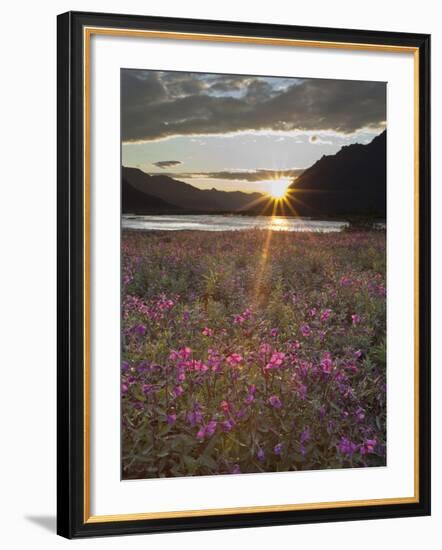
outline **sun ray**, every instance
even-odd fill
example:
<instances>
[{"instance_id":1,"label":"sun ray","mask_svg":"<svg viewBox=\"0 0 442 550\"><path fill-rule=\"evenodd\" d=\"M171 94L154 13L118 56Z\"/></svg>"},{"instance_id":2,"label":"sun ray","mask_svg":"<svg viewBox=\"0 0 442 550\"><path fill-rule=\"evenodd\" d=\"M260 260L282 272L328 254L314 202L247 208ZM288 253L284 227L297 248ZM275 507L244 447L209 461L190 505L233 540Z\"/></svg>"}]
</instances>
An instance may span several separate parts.
<instances>
[{"instance_id":1,"label":"sun ray","mask_svg":"<svg viewBox=\"0 0 442 550\"><path fill-rule=\"evenodd\" d=\"M257 271L256 281L254 290L253 295L254 299L253 302L254 309L258 306L260 301L260 297L265 270L267 263L269 251L273 229L269 227L266 233ZM276 206L276 200L273 203L273 209L272 218L275 212Z\"/></svg>"},{"instance_id":2,"label":"sun ray","mask_svg":"<svg viewBox=\"0 0 442 550\"><path fill-rule=\"evenodd\" d=\"M296 190L292 189L289 189L286 195L283 199L283 205L290 211L291 215L299 220L301 226L303 226L307 232L307 239L310 241L314 241L314 237L308 230L307 226L304 222L302 216L296 211L293 203L297 203L308 208L308 206L306 203L299 199L299 197L295 196Z\"/></svg>"}]
</instances>

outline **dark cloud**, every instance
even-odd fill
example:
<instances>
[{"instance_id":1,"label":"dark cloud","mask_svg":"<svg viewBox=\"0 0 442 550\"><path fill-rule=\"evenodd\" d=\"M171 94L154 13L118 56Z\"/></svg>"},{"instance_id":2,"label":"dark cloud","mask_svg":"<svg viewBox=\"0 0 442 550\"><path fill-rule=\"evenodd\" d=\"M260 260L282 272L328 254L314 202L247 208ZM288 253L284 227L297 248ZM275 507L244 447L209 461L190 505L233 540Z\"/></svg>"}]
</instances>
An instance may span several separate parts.
<instances>
[{"instance_id":1,"label":"dark cloud","mask_svg":"<svg viewBox=\"0 0 442 550\"><path fill-rule=\"evenodd\" d=\"M297 177L305 170L301 169L289 169L276 171L271 169L257 169L259 170L247 171L230 171L208 172L196 172L170 173L164 174L177 179L203 178L214 179L237 180L252 182L283 178L292 178Z\"/></svg>"},{"instance_id":2,"label":"dark cloud","mask_svg":"<svg viewBox=\"0 0 442 550\"><path fill-rule=\"evenodd\" d=\"M253 77L245 76L228 76L223 75L215 77L211 80L209 88L211 92L230 93L237 91L243 90L251 80L254 80Z\"/></svg>"},{"instance_id":3,"label":"dark cloud","mask_svg":"<svg viewBox=\"0 0 442 550\"><path fill-rule=\"evenodd\" d=\"M267 100L278 93L273 88L268 82L260 80L252 80L247 87L247 93L245 99L250 102L255 103L263 102Z\"/></svg>"},{"instance_id":4,"label":"dark cloud","mask_svg":"<svg viewBox=\"0 0 442 550\"><path fill-rule=\"evenodd\" d=\"M160 168L170 168L179 165L183 163L181 161L173 160L163 160L165 161L161 161L153 162L152 164Z\"/></svg>"},{"instance_id":5,"label":"dark cloud","mask_svg":"<svg viewBox=\"0 0 442 550\"><path fill-rule=\"evenodd\" d=\"M189 73L180 73L170 72L168 73L163 72L157 73L160 77L168 97L171 98L201 93L207 88L207 84L201 79L197 77L189 78Z\"/></svg>"},{"instance_id":6,"label":"dark cloud","mask_svg":"<svg viewBox=\"0 0 442 550\"><path fill-rule=\"evenodd\" d=\"M180 135L194 135L221 134L255 130L280 131L332 131L348 134L365 127L380 128L386 123L386 84L377 82L311 79L293 79L292 85L288 79L241 76L230 76L150 71L122 70L122 138L124 142L153 140Z\"/></svg>"}]
</instances>

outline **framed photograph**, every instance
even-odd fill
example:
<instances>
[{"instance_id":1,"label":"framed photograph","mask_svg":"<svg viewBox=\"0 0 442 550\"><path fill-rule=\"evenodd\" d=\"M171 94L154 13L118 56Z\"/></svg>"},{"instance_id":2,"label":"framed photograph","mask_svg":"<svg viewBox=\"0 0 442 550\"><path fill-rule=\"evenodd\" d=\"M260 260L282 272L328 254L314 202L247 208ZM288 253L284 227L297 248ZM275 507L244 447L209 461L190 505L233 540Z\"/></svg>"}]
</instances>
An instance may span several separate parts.
<instances>
[{"instance_id":1,"label":"framed photograph","mask_svg":"<svg viewBox=\"0 0 442 550\"><path fill-rule=\"evenodd\" d=\"M66 538L426 515L430 510L430 171L429 84L430 39L429 35L71 12L58 16L58 533Z\"/></svg>"}]
</instances>

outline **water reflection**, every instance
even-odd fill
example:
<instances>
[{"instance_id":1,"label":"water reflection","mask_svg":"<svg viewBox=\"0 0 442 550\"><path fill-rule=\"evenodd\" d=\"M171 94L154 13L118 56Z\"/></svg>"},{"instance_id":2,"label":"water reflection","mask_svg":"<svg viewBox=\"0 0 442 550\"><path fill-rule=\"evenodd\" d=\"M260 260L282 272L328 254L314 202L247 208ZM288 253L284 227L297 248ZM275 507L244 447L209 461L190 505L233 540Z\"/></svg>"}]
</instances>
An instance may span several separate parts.
<instances>
[{"instance_id":1,"label":"water reflection","mask_svg":"<svg viewBox=\"0 0 442 550\"><path fill-rule=\"evenodd\" d=\"M261 229L277 231L293 231L302 232L306 231L323 232L338 232L348 225L346 221L313 220L308 218L276 216L255 216L225 215L180 215L146 216L124 215L122 219L122 227L128 229L173 231L182 230L221 231L253 229Z\"/></svg>"}]
</instances>

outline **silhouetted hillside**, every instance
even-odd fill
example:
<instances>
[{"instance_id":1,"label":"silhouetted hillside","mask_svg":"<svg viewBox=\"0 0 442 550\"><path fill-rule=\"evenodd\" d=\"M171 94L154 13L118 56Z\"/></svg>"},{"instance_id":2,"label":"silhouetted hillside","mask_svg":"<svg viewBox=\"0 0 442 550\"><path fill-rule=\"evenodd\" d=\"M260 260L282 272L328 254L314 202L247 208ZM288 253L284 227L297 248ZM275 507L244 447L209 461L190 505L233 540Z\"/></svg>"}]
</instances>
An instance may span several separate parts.
<instances>
[{"instance_id":1,"label":"silhouetted hillside","mask_svg":"<svg viewBox=\"0 0 442 550\"><path fill-rule=\"evenodd\" d=\"M122 212L136 214L181 212L183 210L178 207L169 203L158 197L140 191L130 184L127 180L123 178L122 183Z\"/></svg>"},{"instance_id":2,"label":"silhouetted hillside","mask_svg":"<svg viewBox=\"0 0 442 550\"><path fill-rule=\"evenodd\" d=\"M386 214L386 130L367 144L353 144L342 148L336 155L324 156L308 169L303 172L290 186L289 193L291 208L279 205L276 213L291 215L293 209L298 215L309 216L367 216L384 218ZM271 212L273 206L269 205L266 210L267 214Z\"/></svg>"},{"instance_id":3,"label":"silhouetted hillside","mask_svg":"<svg viewBox=\"0 0 442 550\"><path fill-rule=\"evenodd\" d=\"M174 179L168 176L159 175L151 176L136 168L123 167L123 187L128 184L141 194L137 196L140 202L138 206L134 194L130 191L131 195L135 201L131 203L131 207L137 207L137 212L142 213L145 207L151 211L149 199L144 200L142 195L150 196L164 201L169 204L173 203L177 207L182 210L208 212L217 212L235 211L247 208L252 203L264 197L259 193L245 193L238 191L233 192L219 191L215 189L202 190L184 182ZM129 209L129 203L123 200L123 212L135 212Z\"/></svg>"}]
</instances>

